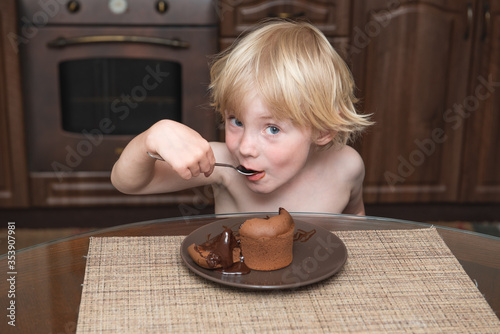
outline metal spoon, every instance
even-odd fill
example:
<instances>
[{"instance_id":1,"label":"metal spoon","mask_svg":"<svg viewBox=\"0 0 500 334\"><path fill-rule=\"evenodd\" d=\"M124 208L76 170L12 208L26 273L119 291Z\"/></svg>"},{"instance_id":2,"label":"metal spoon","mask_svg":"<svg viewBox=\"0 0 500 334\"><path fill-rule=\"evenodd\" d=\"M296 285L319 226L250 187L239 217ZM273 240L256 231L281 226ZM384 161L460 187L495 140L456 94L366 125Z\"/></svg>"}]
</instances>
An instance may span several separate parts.
<instances>
[{"instance_id":1,"label":"metal spoon","mask_svg":"<svg viewBox=\"0 0 500 334\"><path fill-rule=\"evenodd\" d=\"M232 168L234 169L241 174L247 176L255 175L256 174L260 172L258 171L250 170L240 165L236 167L232 165L224 163L215 163L215 166ZM147 152L148 155L153 158L161 161L165 161L161 156L157 156L152 154L149 152Z\"/></svg>"}]
</instances>

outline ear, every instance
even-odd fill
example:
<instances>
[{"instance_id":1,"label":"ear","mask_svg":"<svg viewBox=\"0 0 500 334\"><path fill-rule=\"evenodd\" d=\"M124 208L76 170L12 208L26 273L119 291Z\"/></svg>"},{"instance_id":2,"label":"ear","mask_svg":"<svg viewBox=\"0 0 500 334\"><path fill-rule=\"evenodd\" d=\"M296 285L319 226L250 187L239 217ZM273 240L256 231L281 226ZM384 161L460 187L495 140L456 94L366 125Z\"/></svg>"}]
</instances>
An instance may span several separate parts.
<instances>
[{"instance_id":1,"label":"ear","mask_svg":"<svg viewBox=\"0 0 500 334\"><path fill-rule=\"evenodd\" d=\"M314 141L314 142L316 145L321 146L325 145L332 141L336 133L337 132L322 132L321 134L320 132Z\"/></svg>"}]
</instances>

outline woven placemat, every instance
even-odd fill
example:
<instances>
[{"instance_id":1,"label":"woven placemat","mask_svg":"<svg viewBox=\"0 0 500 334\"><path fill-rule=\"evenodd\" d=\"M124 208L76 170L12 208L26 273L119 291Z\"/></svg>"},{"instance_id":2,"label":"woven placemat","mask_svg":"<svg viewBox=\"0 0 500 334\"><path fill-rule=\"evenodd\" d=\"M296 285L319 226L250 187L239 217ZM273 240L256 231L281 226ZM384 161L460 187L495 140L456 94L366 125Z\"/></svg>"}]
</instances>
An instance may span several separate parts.
<instances>
[{"instance_id":1,"label":"woven placemat","mask_svg":"<svg viewBox=\"0 0 500 334\"><path fill-rule=\"evenodd\" d=\"M335 232L344 242L348 250L348 259L343 269L333 277L322 282L294 290L251 291L223 286L200 277L189 271L182 262L179 252L182 237L125 237L91 238L77 328L77 333L115 333L218 332L222 333L325 332L354 332L381 333L393 332L432 333L497 333L500 329L500 321L434 228L414 230L378 231L349 231Z\"/></svg>"}]
</instances>

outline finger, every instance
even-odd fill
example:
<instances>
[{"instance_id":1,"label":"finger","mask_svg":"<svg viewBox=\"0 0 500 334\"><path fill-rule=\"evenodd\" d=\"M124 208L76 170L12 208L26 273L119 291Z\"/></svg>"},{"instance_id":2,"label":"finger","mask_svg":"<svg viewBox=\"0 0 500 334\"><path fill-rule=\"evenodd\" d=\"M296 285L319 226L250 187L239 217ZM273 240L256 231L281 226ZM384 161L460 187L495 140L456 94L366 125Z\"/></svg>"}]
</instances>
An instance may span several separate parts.
<instances>
[{"instance_id":1,"label":"finger","mask_svg":"<svg viewBox=\"0 0 500 334\"><path fill-rule=\"evenodd\" d=\"M187 166L183 164L172 164L171 166L172 168L182 179L187 180L191 179L193 176L192 171L189 166Z\"/></svg>"},{"instance_id":2,"label":"finger","mask_svg":"<svg viewBox=\"0 0 500 334\"><path fill-rule=\"evenodd\" d=\"M204 173L206 177L207 176L210 175L213 169L213 167L209 159L203 159L199 164L201 173Z\"/></svg>"},{"instance_id":3,"label":"finger","mask_svg":"<svg viewBox=\"0 0 500 334\"><path fill-rule=\"evenodd\" d=\"M210 176L213 172L215 168L215 157L212 150L209 150L211 151L207 153L208 169L205 173L206 178L207 177Z\"/></svg>"},{"instance_id":4,"label":"finger","mask_svg":"<svg viewBox=\"0 0 500 334\"><path fill-rule=\"evenodd\" d=\"M192 174L191 170L189 168L186 168L176 171L177 173L182 179L187 180L191 179L193 175Z\"/></svg>"},{"instance_id":5,"label":"finger","mask_svg":"<svg viewBox=\"0 0 500 334\"><path fill-rule=\"evenodd\" d=\"M214 170L213 166L209 171L204 173L205 177L209 177L211 174L212 176L212 174Z\"/></svg>"},{"instance_id":6,"label":"finger","mask_svg":"<svg viewBox=\"0 0 500 334\"><path fill-rule=\"evenodd\" d=\"M199 164L195 164L197 165L193 165L190 167L189 168L192 177L196 177L200 175L201 172Z\"/></svg>"}]
</instances>

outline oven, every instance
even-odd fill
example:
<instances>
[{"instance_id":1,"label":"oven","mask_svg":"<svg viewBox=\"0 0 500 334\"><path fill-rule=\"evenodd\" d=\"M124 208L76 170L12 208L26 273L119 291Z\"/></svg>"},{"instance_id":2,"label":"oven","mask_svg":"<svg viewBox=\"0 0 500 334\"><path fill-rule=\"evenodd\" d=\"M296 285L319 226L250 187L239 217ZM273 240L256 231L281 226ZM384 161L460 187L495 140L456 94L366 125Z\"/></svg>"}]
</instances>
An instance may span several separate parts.
<instances>
[{"instance_id":1,"label":"oven","mask_svg":"<svg viewBox=\"0 0 500 334\"><path fill-rule=\"evenodd\" d=\"M23 75L23 84L29 168L31 172L51 172L60 178L73 172L90 171L109 171L124 147L132 138L160 119L173 119L192 127L208 140L215 140L218 132L214 113L209 104L207 90L209 79L208 56L217 52L217 25L214 3L209 0L154 1L150 0L93 0L77 1L49 0L45 1L23 0L19 2L20 23L20 52Z\"/></svg>"}]
</instances>

